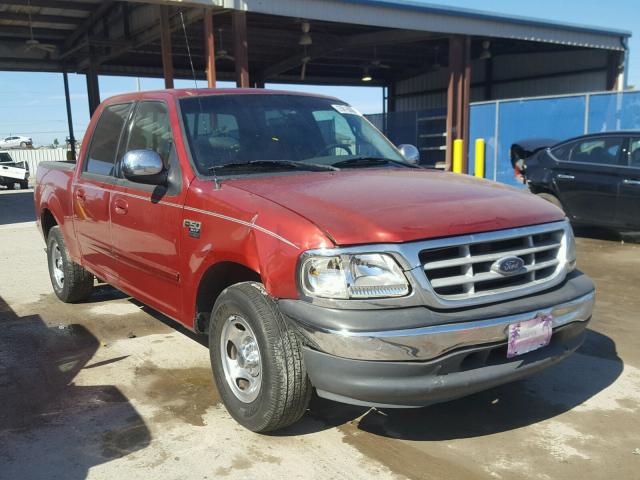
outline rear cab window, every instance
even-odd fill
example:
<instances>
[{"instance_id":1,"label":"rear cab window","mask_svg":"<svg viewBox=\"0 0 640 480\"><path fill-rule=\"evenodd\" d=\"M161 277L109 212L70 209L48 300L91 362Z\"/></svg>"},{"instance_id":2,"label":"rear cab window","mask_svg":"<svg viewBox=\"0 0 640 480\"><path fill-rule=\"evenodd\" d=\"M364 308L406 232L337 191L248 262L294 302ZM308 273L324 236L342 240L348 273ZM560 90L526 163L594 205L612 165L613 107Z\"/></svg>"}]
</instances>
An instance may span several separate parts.
<instances>
[{"instance_id":1,"label":"rear cab window","mask_svg":"<svg viewBox=\"0 0 640 480\"><path fill-rule=\"evenodd\" d=\"M84 169L85 173L109 177L113 177L115 168L116 159L116 155L122 134L123 129L132 106L132 103L125 103L105 107L100 117L93 133L88 153L85 160Z\"/></svg>"}]
</instances>

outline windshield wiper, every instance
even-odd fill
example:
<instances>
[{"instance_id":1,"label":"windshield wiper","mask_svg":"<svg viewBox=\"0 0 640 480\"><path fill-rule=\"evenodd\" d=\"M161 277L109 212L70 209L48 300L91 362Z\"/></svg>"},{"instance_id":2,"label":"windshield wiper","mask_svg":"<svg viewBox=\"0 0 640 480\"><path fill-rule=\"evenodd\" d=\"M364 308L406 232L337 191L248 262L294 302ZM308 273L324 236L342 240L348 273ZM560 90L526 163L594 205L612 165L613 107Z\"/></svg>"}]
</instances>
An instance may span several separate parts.
<instances>
[{"instance_id":1,"label":"windshield wiper","mask_svg":"<svg viewBox=\"0 0 640 480\"><path fill-rule=\"evenodd\" d=\"M383 157L360 156L354 157L341 161L332 164L333 167L344 168L356 167L361 166L365 167L389 164L398 165L410 168L419 168L418 166L403 161L385 158Z\"/></svg>"},{"instance_id":2,"label":"windshield wiper","mask_svg":"<svg viewBox=\"0 0 640 480\"><path fill-rule=\"evenodd\" d=\"M255 160L251 161L234 163L229 163L213 166L208 168L208 171L214 173L218 173L222 170L246 170L256 167L260 169L278 168L295 169L313 171L338 171L339 169L334 166L311 163L286 160Z\"/></svg>"}]
</instances>

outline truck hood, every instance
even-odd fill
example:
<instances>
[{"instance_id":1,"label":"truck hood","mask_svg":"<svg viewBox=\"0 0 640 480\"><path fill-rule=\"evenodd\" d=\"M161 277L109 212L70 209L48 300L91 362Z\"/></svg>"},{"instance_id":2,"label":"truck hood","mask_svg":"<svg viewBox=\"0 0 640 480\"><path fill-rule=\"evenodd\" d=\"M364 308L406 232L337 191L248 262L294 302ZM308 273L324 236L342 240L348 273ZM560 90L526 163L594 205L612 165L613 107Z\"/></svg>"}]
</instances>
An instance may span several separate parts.
<instances>
[{"instance_id":1,"label":"truck hood","mask_svg":"<svg viewBox=\"0 0 640 480\"><path fill-rule=\"evenodd\" d=\"M428 170L406 169L355 169L347 171L253 177L228 181L229 185L263 197L299 214L317 225L337 246L369 243L394 243L511 228L560 220L565 217L560 209L526 191L467 176Z\"/></svg>"}]
</instances>

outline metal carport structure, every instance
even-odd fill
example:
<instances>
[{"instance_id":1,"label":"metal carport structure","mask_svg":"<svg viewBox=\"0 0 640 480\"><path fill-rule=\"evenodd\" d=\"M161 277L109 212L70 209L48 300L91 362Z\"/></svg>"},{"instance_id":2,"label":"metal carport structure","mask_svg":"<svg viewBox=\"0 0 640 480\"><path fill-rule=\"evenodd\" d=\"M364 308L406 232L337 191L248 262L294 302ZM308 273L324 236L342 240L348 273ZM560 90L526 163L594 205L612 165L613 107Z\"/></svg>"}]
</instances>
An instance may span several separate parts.
<instances>
[{"instance_id":1,"label":"metal carport structure","mask_svg":"<svg viewBox=\"0 0 640 480\"><path fill-rule=\"evenodd\" d=\"M0 71L28 71L71 72L85 73L91 113L100 102L98 75L117 75L163 77L169 89L175 78L206 78L212 87L217 79L234 80L240 86L264 87L265 82L340 85L374 85L385 87L387 111L409 108L412 102L446 107L443 135L447 169L451 164L451 144L456 137L468 141L469 101L499 98L501 90L528 89L527 84L548 85L547 90L566 88L587 91L597 85L612 90L622 88L627 40L631 33L396 0L166 0L146 1L52 0L1 0L0 5ZM567 87L558 87L561 79L580 78L579 82L566 80Z\"/></svg>"}]
</instances>

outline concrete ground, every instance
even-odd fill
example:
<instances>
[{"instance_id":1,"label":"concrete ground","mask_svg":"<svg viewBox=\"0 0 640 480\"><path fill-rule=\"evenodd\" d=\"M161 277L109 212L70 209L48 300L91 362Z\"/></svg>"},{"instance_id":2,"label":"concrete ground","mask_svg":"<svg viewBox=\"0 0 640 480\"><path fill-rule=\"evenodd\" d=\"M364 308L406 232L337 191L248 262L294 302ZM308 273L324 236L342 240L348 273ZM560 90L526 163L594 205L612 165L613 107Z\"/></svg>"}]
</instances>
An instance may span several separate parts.
<instances>
[{"instance_id":1,"label":"concrete ground","mask_svg":"<svg viewBox=\"0 0 640 480\"><path fill-rule=\"evenodd\" d=\"M579 267L592 276L598 287L597 306L585 345L567 361L534 377L453 402L417 410L369 410L316 399L303 421L286 431L270 435L255 435L236 425L220 403L211 377L206 342L108 286L99 287L89 303L68 306L55 299L49 282L43 243L33 223L32 192L0 192L0 197L0 479L81 479L152 478L156 479L273 478L304 478L547 479L639 479L640 471L640 245L610 237L578 239Z\"/></svg>"}]
</instances>

